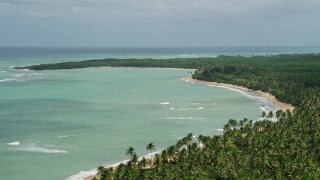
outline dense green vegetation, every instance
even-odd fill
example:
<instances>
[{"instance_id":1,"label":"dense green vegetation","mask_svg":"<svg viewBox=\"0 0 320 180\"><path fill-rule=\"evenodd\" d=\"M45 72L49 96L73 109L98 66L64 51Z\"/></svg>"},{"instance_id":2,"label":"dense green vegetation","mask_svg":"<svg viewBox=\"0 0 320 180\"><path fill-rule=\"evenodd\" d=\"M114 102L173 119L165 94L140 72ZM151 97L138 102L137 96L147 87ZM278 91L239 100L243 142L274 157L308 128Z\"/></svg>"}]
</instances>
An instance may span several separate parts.
<instances>
[{"instance_id":1,"label":"dense green vegetation","mask_svg":"<svg viewBox=\"0 0 320 180\"><path fill-rule=\"evenodd\" d=\"M16 67L19 69L42 70L72 69L78 68L97 67L107 66L118 67L157 67L180 68L191 68L198 69L211 66L216 64L225 65L253 65L257 67L265 70L293 72L320 72L320 64L318 63L320 58L320 54L296 54L288 55L263 56L244 57L240 56L219 56L215 58L184 58L162 59L118 59L114 58L104 59L99 59L87 60L76 62L66 62L49 64L45 64L35 65L23 67Z\"/></svg>"},{"instance_id":2,"label":"dense green vegetation","mask_svg":"<svg viewBox=\"0 0 320 180\"><path fill-rule=\"evenodd\" d=\"M160 67L193 68L199 69L194 73L193 78L201 80L229 83L244 86L256 90L260 90L271 93L281 100L295 105L295 111L262 112L262 121L256 121L245 119L239 121L232 119L223 127L224 131L223 135L205 136L200 135L196 138L190 133L175 144L158 153L153 159L139 158L133 147L128 148L126 154L130 159L127 164L121 164L115 168L106 168L100 165L98 175L95 179L219 179L320 179L320 54L294 54L287 55L243 57L239 56L220 56L216 58L170 59L165 60L139 59L111 59L41 65L26 67L30 69L39 70L79 68L101 66L144 67ZM154 144L150 143L145 148L151 152L156 149ZM278 121L270 121L274 117Z\"/></svg>"},{"instance_id":3,"label":"dense green vegetation","mask_svg":"<svg viewBox=\"0 0 320 180\"><path fill-rule=\"evenodd\" d=\"M319 99L302 104L294 113L278 111L276 114L278 121L274 122L270 121L266 118L261 121L255 122L245 119L240 121L230 120L224 127L224 134L220 136L200 136L195 139L189 134L174 145L169 147L158 154L152 159L143 159L139 161L137 156L132 147L128 149L130 160L127 165L121 164L117 169L109 168L99 167L99 179L223 179L270 179L320 179L320 134L319 125L320 121L319 110Z\"/></svg>"},{"instance_id":4,"label":"dense green vegetation","mask_svg":"<svg viewBox=\"0 0 320 180\"><path fill-rule=\"evenodd\" d=\"M254 121L246 119L238 121L231 119L224 127L223 135L193 137L191 133L180 140L174 145L169 147L157 154L151 159L139 159L133 147L129 148L126 153L130 159L127 164L122 164L116 168L106 168L100 165L98 176L94 179L320 179L320 65L319 55L312 55L283 55L268 57L255 57L249 58L224 56L219 58L227 60L222 63L217 61L207 64L195 72L193 78L209 81L215 81L240 85L257 90L262 90L273 94L283 101L294 104L296 108L292 111L262 112L263 121ZM146 146L147 150L153 151L156 147L151 143ZM278 121L270 121L274 117Z\"/></svg>"},{"instance_id":5,"label":"dense green vegetation","mask_svg":"<svg viewBox=\"0 0 320 180\"><path fill-rule=\"evenodd\" d=\"M290 103L296 106L300 104L303 100L312 98L315 96L319 96L320 78L320 72L311 72L295 70L295 72L291 71L271 71L261 69L256 67L252 65L216 65L204 68L195 72L193 76L194 79L219 82L233 84L243 86L255 90L261 90L265 92L268 92L274 95L280 100L285 102Z\"/></svg>"}]
</instances>

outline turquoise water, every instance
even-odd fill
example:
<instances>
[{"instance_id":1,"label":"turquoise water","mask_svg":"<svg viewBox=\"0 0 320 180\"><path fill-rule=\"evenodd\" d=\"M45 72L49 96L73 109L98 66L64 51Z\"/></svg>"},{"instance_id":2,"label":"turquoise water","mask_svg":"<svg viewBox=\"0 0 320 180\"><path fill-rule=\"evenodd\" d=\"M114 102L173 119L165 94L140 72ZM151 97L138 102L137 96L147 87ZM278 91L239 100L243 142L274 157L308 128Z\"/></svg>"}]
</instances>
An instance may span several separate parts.
<instances>
[{"instance_id":1,"label":"turquoise water","mask_svg":"<svg viewBox=\"0 0 320 180\"><path fill-rule=\"evenodd\" d=\"M148 153L145 149L146 144L153 142L159 150L173 144L180 138L191 132L197 135L201 134L212 135L221 133L220 129L231 118L238 119L244 117L255 120L259 119L262 107L274 109L272 105L260 98L222 88L184 82L181 78L191 76L188 70L128 68L93 68L70 70L48 71L38 71L15 70L9 66L14 66L45 62L52 62L95 56L93 53L70 55L44 52L41 56L37 53L23 58L23 54L13 55L3 55L0 59L0 169L1 179L11 180L56 179L64 179L81 171L94 168L101 164L112 164L126 159L125 150L130 146L134 146L140 156Z\"/></svg>"}]
</instances>

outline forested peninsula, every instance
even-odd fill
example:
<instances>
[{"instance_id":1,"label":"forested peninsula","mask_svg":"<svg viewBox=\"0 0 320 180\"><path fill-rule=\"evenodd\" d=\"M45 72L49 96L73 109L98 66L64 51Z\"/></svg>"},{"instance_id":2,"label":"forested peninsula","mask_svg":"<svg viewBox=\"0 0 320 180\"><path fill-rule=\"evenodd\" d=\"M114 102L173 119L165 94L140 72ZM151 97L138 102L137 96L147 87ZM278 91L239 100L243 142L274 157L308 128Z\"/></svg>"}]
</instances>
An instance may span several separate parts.
<instances>
[{"instance_id":1,"label":"forested peninsula","mask_svg":"<svg viewBox=\"0 0 320 180\"><path fill-rule=\"evenodd\" d=\"M192 77L199 80L220 82L243 86L255 90L259 90L270 93L282 101L294 105L296 109L292 111L262 112L262 121L250 120L240 116L240 120L230 119L224 127L222 135L205 136L201 135L195 138L192 133L181 139L175 144L163 150L152 158L139 158L138 154L133 147L129 147L126 152L129 158L128 163L109 168L102 166L98 167L98 175L93 179L320 179L320 54L286 54L284 55L243 57L239 56L219 56L215 58L167 59L160 60L144 59L128 59L124 60L116 59L94 60L23 67L34 70L66 69L104 66L127 67L155 67L188 68L197 69ZM150 143L145 147L151 152L155 151L156 145Z\"/></svg>"}]
</instances>

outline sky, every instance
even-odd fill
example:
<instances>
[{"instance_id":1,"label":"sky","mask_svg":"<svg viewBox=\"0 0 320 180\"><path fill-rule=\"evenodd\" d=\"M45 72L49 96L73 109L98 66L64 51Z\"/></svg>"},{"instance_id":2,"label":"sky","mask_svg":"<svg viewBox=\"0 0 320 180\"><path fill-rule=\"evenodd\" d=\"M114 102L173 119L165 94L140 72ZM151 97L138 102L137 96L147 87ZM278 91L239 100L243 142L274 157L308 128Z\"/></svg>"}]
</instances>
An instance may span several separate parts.
<instances>
[{"instance_id":1,"label":"sky","mask_svg":"<svg viewBox=\"0 0 320 180\"><path fill-rule=\"evenodd\" d=\"M231 46L320 46L320 0L89 0L0 0L0 46L28 46L69 47L174 47Z\"/></svg>"}]
</instances>

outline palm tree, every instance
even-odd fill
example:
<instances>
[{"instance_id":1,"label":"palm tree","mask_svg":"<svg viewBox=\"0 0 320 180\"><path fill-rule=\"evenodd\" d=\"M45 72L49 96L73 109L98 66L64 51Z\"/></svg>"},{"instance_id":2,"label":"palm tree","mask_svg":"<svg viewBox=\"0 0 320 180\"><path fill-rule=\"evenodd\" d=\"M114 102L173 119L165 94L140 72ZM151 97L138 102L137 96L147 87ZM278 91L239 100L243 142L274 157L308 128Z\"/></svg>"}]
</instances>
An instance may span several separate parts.
<instances>
[{"instance_id":1,"label":"palm tree","mask_svg":"<svg viewBox=\"0 0 320 180\"><path fill-rule=\"evenodd\" d=\"M274 111L269 111L268 115L267 113L267 118L271 118L272 119L274 115L273 112Z\"/></svg>"},{"instance_id":2,"label":"palm tree","mask_svg":"<svg viewBox=\"0 0 320 180\"><path fill-rule=\"evenodd\" d=\"M152 142L150 143L146 146L146 148L149 152L150 150L150 154L152 151L155 151L155 147L153 143Z\"/></svg>"},{"instance_id":3,"label":"palm tree","mask_svg":"<svg viewBox=\"0 0 320 180\"><path fill-rule=\"evenodd\" d=\"M132 158L135 153L135 149L131 146L127 149L126 153L126 157L127 155L131 160Z\"/></svg>"},{"instance_id":4,"label":"palm tree","mask_svg":"<svg viewBox=\"0 0 320 180\"><path fill-rule=\"evenodd\" d=\"M106 180L112 179L109 177L111 177L113 172L113 168L106 168L102 166L100 166L99 165L98 170L99 179Z\"/></svg>"},{"instance_id":5,"label":"palm tree","mask_svg":"<svg viewBox=\"0 0 320 180\"><path fill-rule=\"evenodd\" d=\"M245 125L248 121L248 119L246 118L242 119L244 120L239 121L239 125L240 127L244 127Z\"/></svg>"},{"instance_id":6,"label":"palm tree","mask_svg":"<svg viewBox=\"0 0 320 180\"><path fill-rule=\"evenodd\" d=\"M140 163L142 167L146 167L147 166L147 162L148 162L146 158L144 156L141 161L140 162Z\"/></svg>"},{"instance_id":7,"label":"palm tree","mask_svg":"<svg viewBox=\"0 0 320 180\"><path fill-rule=\"evenodd\" d=\"M175 146L171 146L167 148L168 150L169 161L173 160L174 158L175 152L176 154L176 147Z\"/></svg>"},{"instance_id":8,"label":"palm tree","mask_svg":"<svg viewBox=\"0 0 320 180\"><path fill-rule=\"evenodd\" d=\"M228 124L225 124L223 128L224 132L227 132L231 130L230 124L226 123Z\"/></svg>"},{"instance_id":9,"label":"palm tree","mask_svg":"<svg viewBox=\"0 0 320 180\"><path fill-rule=\"evenodd\" d=\"M236 120L232 119L231 119L228 121L228 125L229 123L232 129L233 129L237 127L238 126L238 122Z\"/></svg>"},{"instance_id":10,"label":"palm tree","mask_svg":"<svg viewBox=\"0 0 320 180\"><path fill-rule=\"evenodd\" d=\"M97 169L98 171L97 175L99 175L100 179L105 179L105 172L106 168L104 166L100 165Z\"/></svg>"},{"instance_id":11,"label":"palm tree","mask_svg":"<svg viewBox=\"0 0 320 180\"><path fill-rule=\"evenodd\" d=\"M189 144L192 142L193 138L193 134L192 133L188 133L186 137L185 138L186 143Z\"/></svg>"},{"instance_id":12,"label":"palm tree","mask_svg":"<svg viewBox=\"0 0 320 180\"><path fill-rule=\"evenodd\" d=\"M134 153L131 158L131 162L135 165L138 161L138 156Z\"/></svg>"},{"instance_id":13,"label":"palm tree","mask_svg":"<svg viewBox=\"0 0 320 180\"><path fill-rule=\"evenodd\" d=\"M161 167L162 163L161 159L162 161L162 159L160 155L158 154L156 154L154 158L155 159L154 166L158 169Z\"/></svg>"},{"instance_id":14,"label":"palm tree","mask_svg":"<svg viewBox=\"0 0 320 180\"><path fill-rule=\"evenodd\" d=\"M161 157L163 162L168 162L168 158L169 160L168 155L168 151L166 149L161 152Z\"/></svg>"},{"instance_id":15,"label":"palm tree","mask_svg":"<svg viewBox=\"0 0 320 180\"><path fill-rule=\"evenodd\" d=\"M276 110L276 118L279 119L280 119L281 115L282 117L283 111L282 110L278 110L277 112Z\"/></svg>"},{"instance_id":16,"label":"palm tree","mask_svg":"<svg viewBox=\"0 0 320 180\"><path fill-rule=\"evenodd\" d=\"M102 173L105 169L105 167L101 165L96 169L98 170L98 174Z\"/></svg>"}]
</instances>

